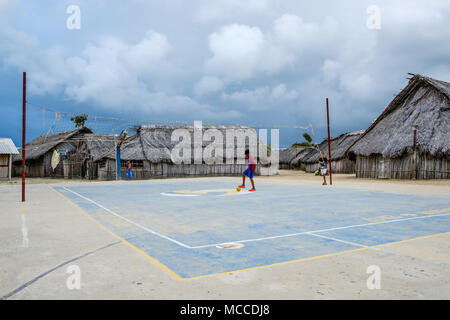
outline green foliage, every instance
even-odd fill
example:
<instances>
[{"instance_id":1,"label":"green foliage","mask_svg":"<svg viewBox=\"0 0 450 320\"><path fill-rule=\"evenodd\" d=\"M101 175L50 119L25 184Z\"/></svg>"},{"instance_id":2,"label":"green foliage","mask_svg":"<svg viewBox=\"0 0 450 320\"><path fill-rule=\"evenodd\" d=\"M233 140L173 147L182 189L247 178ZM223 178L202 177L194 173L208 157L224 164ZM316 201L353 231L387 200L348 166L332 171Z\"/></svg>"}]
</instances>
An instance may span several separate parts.
<instances>
[{"instance_id":1,"label":"green foliage","mask_svg":"<svg viewBox=\"0 0 450 320\"><path fill-rule=\"evenodd\" d=\"M73 118L72 116L70 120L74 122L76 128L81 127L83 127L83 129L88 118L88 115L84 114L82 115L78 115L74 117Z\"/></svg>"},{"instance_id":2,"label":"green foliage","mask_svg":"<svg viewBox=\"0 0 450 320\"><path fill-rule=\"evenodd\" d=\"M311 136L307 133L306 132L302 134L304 135L302 135L306 141L310 144L311 144L312 140Z\"/></svg>"},{"instance_id":3,"label":"green foliage","mask_svg":"<svg viewBox=\"0 0 450 320\"><path fill-rule=\"evenodd\" d=\"M295 143L291 146L294 147L311 147L311 144L308 142L302 142L300 143Z\"/></svg>"},{"instance_id":4,"label":"green foliage","mask_svg":"<svg viewBox=\"0 0 450 320\"><path fill-rule=\"evenodd\" d=\"M314 146L314 144L312 144L312 140L311 136L307 133L306 132L302 134L302 135L305 140L304 142L296 143L293 144L292 147L300 147L313 148Z\"/></svg>"}]
</instances>

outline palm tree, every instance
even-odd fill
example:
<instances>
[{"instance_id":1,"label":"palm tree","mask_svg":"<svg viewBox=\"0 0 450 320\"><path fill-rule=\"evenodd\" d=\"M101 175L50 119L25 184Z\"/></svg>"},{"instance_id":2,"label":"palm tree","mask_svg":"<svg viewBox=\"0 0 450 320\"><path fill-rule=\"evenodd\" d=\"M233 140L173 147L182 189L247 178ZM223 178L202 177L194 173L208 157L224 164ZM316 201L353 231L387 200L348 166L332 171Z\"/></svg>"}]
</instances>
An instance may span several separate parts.
<instances>
[{"instance_id":1,"label":"palm tree","mask_svg":"<svg viewBox=\"0 0 450 320\"><path fill-rule=\"evenodd\" d=\"M82 115L78 115L74 117L70 117L72 118L70 120L74 122L76 128L80 127L84 128L86 122L88 118L88 115L84 114Z\"/></svg>"},{"instance_id":2,"label":"palm tree","mask_svg":"<svg viewBox=\"0 0 450 320\"><path fill-rule=\"evenodd\" d=\"M312 140L311 136L307 133L306 132L302 134L302 135L305 140L304 142L299 143L295 143L291 146L294 147L300 147L313 148L315 146L312 142Z\"/></svg>"}]
</instances>

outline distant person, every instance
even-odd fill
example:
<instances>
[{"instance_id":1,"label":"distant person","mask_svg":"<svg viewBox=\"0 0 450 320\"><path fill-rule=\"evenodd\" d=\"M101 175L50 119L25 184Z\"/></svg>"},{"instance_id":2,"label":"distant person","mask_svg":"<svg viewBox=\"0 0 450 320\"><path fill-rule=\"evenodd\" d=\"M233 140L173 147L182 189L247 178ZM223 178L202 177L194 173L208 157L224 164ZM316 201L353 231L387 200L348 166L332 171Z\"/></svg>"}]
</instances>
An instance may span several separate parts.
<instances>
[{"instance_id":1,"label":"distant person","mask_svg":"<svg viewBox=\"0 0 450 320\"><path fill-rule=\"evenodd\" d=\"M245 188L245 183L246 175L250 180L252 185L252 189L249 189L249 191L256 191L255 188L253 177L254 177L255 165L255 161L253 156L251 155L250 154L249 149L245 150L245 159L248 160L248 167L243 173L242 178L243 176L243 181L242 185L239 186L239 188Z\"/></svg>"},{"instance_id":2,"label":"distant person","mask_svg":"<svg viewBox=\"0 0 450 320\"><path fill-rule=\"evenodd\" d=\"M131 161L127 161L126 166L127 171L126 178L131 179L132 177L132 166L130 162Z\"/></svg>"},{"instance_id":3,"label":"distant person","mask_svg":"<svg viewBox=\"0 0 450 320\"><path fill-rule=\"evenodd\" d=\"M328 164L328 160L324 153L325 152L321 152L321 156L319 159L319 171L321 176L323 176L323 185L327 185L326 178L326 177L328 170L327 168Z\"/></svg>"}]
</instances>

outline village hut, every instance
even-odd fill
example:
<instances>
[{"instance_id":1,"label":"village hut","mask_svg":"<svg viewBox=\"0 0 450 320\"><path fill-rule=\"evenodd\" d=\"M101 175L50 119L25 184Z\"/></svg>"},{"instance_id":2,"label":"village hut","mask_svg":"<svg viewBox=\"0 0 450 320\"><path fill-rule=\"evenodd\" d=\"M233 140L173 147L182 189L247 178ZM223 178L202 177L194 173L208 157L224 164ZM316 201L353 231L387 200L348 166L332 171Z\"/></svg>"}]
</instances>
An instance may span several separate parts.
<instances>
[{"instance_id":1,"label":"village hut","mask_svg":"<svg viewBox=\"0 0 450 320\"><path fill-rule=\"evenodd\" d=\"M105 155L115 151L119 138L117 135L111 134L104 134L84 133L71 138L68 140L72 142L77 142L78 146L77 151L69 156L64 162L65 170L64 170L66 178L76 177L88 179L96 179L100 176L104 176L102 172L98 172L102 170L101 162L98 161Z\"/></svg>"},{"instance_id":2,"label":"village hut","mask_svg":"<svg viewBox=\"0 0 450 320\"><path fill-rule=\"evenodd\" d=\"M355 143L348 150L349 155L356 157L356 175L360 178L422 179L450 179L450 83L445 82L419 75L413 75L408 84L393 100L385 110Z\"/></svg>"},{"instance_id":3,"label":"village hut","mask_svg":"<svg viewBox=\"0 0 450 320\"><path fill-rule=\"evenodd\" d=\"M62 161L67 159L73 154L77 152L80 143L75 140L70 140L87 133L93 133L89 128L84 127L75 130L63 132L51 135L42 135L33 140L26 145L26 157L25 161L26 167L25 172L27 177L58 177L62 178L68 175L67 174ZM13 160L13 176L21 176L21 163L22 159L21 148L19 154L14 155Z\"/></svg>"},{"instance_id":4,"label":"village hut","mask_svg":"<svg viewBox=\"0 0 450 320\"><path fill-rule=\"evenodd\" d=\"M356 158L349 158L346 153L349 147L362 135L364 131L356 131L354 132L349 132L330 139L330 143L332 167L332 172L337 173L350 174L355 172ZM324 139L321 143L301 158L301 163L304 164L306 172L313 172L319 169L319 165L318 163L320 156L320 152L324 152L324 153L328 159L328 139Z\"/></svg>"},{"instance_id":5,"label":"village hut","mask_svg":"<svg viewBox=\"0 0 450 320\"><path fill-rule=\"evenodd\" d=\"M18 151L12 140L9 138L0 138L0 179L11 179L12 171L12 159L14 155L18 154Z\"/></svg>"},{"instance_id":6,"label":"village hut","mask_svg":"<svg viewBox=\"0 0 450 320\"><path fill-rule=\"evenodd\" d=\"M304 149L305 151L305 147L296 147L292 146L292 147L281 149L279 151L279 168L282 169L292 169L295 167L293 161Z\"/></svg>"},{"instance_id":7,"label":"village hut","mask_svg":"<svg viewBox=\"0 0 450 320\"><path fill-rule=\"evenodd\" d=\"M356 131L354 132L346 133L339 136L331 138L332 170L335 173L355 173L355 164L356 162L354 158L349 158L346 153L349 147L361 136L364 131ZM324 139L319 145L317 145L303 149L297 155L290 163L290 167L308 172L315 172L319 167L318 162L321 150L328 158L328 139Z\"/></svg>"},{"instance_id":8,"label":"village hut","mask_svg":"<svg viewBox=\"0 0 450 320\"><path fill-rule=\"evenodd\" d=\"M298 152L296 156L292 161L291 159L290 165L289 165L291 169L306 171L306 165L305 160L311 152L312 153L318 152L313 148L315 147L307 147Z\"/></svg>"},{"instance_id":9,"label":"village hut","mask_svg":"<svg viewBox=\"0 0 450 320\"><path fill-rule=\"evenodd\" d=\"M121 178L125 178L125 171L126 162L130 161L133 168L133 179L143 179L155 177L211 176L230 176L241 175L246 167L244 156L244 149L248 148L255 153L255 158L259 162L256 168L256 174L276 174L278 167L274 168L267 163L267 157L256 157L262 149L267 154L267 147L258 140L254 129L242 126L205 126L198 128L191 126L175 126L147 125L138 127L136 135L130 136L125 139L120 147L121 171ZM115 179L116 173L116 151L111 151L98 159L98 175L100 179ZM183 132L187 134L183 151L179 153L184 160L175 162L172 155L176 154L182 140L173 139L174 135L181 139ZM242 148L238 148L234 142L231 148L226 147L232 140L237 141L232 132L240 136L253 135L256 139L244 139ZM220 151L216 154L213 150L213 143L220 147Z\"/></svg>"}]
</instances>

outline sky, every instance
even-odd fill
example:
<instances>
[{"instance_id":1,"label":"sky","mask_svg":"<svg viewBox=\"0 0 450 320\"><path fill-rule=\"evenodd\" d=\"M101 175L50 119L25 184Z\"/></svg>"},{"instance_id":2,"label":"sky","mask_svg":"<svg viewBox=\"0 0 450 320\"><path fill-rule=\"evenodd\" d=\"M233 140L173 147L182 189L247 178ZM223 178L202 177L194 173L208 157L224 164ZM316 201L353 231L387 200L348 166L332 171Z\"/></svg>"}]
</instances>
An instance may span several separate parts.
<instances>
[{"instance_id":1,"label":"sky","mask_svg":"<svg viewBox=\"0 0 450 320\"><path fill-rule=\"evenodd\" d=\"M421 74L450 82L450 2L446 0L353 0L324 0L310 1L288 0L169 0L165 1L143 0L58 0L0 0L0 137L11 137L17 146L21 145L22 72L27 71L27 142L42 134L73 129L64 114L89 114L88 126L100 133L119 133L140 121L103 121L99 116L132 119L179 121L193 121L273 127L310 126L314 129L280 129L280 146L285 147L302 140L301 133L311 133L315 142L319 142L327 135L325 98L330 100L331 136L367 128L407 83L408 73ZM62 118L42 108L63 112ZM69 9L79 8L79 15Z\"/></svg>"}]
</instances>

